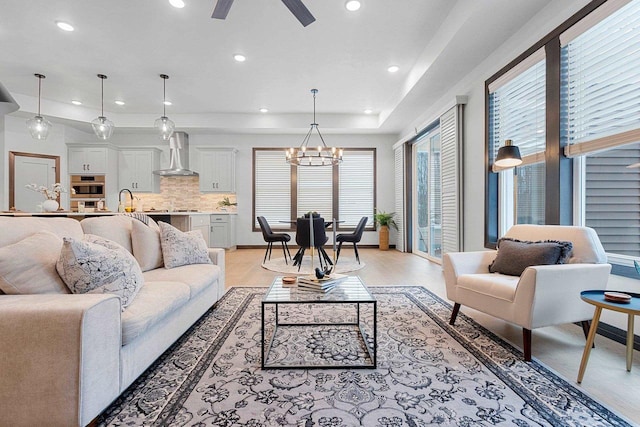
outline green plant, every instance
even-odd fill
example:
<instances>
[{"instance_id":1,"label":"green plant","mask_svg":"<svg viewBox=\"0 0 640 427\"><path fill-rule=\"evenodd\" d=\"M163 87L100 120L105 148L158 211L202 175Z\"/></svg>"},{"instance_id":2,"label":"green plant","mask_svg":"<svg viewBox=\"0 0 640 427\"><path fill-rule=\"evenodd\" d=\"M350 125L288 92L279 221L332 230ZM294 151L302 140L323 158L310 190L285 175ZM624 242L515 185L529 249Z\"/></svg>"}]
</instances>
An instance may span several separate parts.
<instances>
[{"instance_id":1,"label":"green plant","mask_svg":"<svg viewBox=\"0 0 640 427\"><path fill-rule=\"evenodd\" d=\"M374 223L377 225L391 227L398 231L398 227L393 218L395 214L394 212L390 213L385 213L384 211L374 212Z\"/></svg>"},{"instance_id":2,"label":"green plant","mask_svg":"<svg viewBox=\"0 0 640 427\"><path fill-rule=\"evenodd\" d=\"M222 207L225 206L235 206L238 204L235 202L230 202L230 200L228 196L224 196L222 200L218 202L218 205Z\"/></svg>"}]
</instances>

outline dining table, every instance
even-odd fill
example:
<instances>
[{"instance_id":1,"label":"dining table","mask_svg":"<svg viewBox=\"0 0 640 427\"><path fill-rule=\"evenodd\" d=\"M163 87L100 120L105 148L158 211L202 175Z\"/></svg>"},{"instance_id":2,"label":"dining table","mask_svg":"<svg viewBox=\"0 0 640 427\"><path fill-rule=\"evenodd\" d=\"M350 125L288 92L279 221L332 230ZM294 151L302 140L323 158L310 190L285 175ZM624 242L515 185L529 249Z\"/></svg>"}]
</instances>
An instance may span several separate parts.
<instances>
[{"instance_id":1,"label":"dining table","mask_svg":"<svg viewBox=\"0 0 640 427\"><path fill-rule=\"evenodd\" d=\"M336 260L337 246L336 238L337 236L337 225L345 222L345 220L338 220L334 218L331 220L325 220L325 228L332 226L332 230L333 240L332 246L333 252L333 264L335 265ZM297 224L297 220L280 220L279 223L283 223L288 224L295 225Z\"/></svg>"}]
</instances>

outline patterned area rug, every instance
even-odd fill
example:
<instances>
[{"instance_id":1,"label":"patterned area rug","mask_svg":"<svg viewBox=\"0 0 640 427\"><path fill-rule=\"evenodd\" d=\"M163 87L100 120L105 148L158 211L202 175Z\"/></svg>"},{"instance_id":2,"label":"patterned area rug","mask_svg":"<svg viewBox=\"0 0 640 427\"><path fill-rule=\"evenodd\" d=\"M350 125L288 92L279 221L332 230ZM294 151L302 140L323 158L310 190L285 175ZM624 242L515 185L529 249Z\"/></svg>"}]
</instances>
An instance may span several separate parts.
<instances>
[{"instance_id":1,"label":"patterned area rug","mask_svg":"<svg viewBox=\"0 0 640 427\"><path fill-rule=\"evenodd\" d=\"M308 275L312 273L310 258L309 256L305 256L299 272L297 266L292 265L290 260L287 265L283 257L273 257L262 264L262 267L269 270L279 272L286 274L301 275ZM361 260L360 264L356 261L355 257L350 257L341 255L341 256L338 260L337 267L335 272L340 273L350 272L359 270L365 267L365 262ZM317 257L314 258L314 266L318 268L319 264Z\"/></svg>"},{"instance_id":2,"label":"patterned area rug","mask_svg":"<svg viewBox=\"0 0 640 427\"><path fill-rule=\"evenodd\" d=\"M265 288L233 288L101 416L100 425L117 426L145 425L198 426L304 426L336 427L343 426L415 427L429 425L450 426L626 426L630 424L537 362L523 363L521 352L463 314L459 315L455 327L448 326L451 305L421 287L373 287L372 291L378 301L378 369L317 369L261 370L260 365L260 304ZM296 348L306 340L307 350L322 347L318 354L328 361L358 356L359 346L345 345L350 339L339 333L310 331L311 338L298 338L291 344L286 336L276 340L284 357L296 358ZM281 306L282 314L296 319L349 317L353 315L323 304L298 310L295 306Z\"/></svg>"}]
</instances>

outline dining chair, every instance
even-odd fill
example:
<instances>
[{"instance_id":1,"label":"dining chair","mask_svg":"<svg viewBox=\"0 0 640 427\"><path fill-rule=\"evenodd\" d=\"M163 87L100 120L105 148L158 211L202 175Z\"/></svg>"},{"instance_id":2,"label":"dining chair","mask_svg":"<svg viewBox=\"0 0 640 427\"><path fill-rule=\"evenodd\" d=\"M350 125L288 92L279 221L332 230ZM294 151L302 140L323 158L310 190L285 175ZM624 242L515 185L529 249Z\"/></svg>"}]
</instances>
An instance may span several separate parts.
<instances>
[{"instance_id":1,"label":"dining chair","mask_svg":"<svg viewBox=\"0 0 640 427\"><path fill-rule=\"evenodd\" d=\"M336 265L340 256L341 247L344 242L348 242L353 243L353 246L356 259L360 265L359 253L358 252L357 245L361 240L364 230L368 221L368 217L362 217L353 233L348 233L338 234L336 238L338 245L336 257Z\"/></svg>"},{"instance_id":2,"label":"dining chair","mask_svg":"<svg viewBox=\"0 0 640 427\"><path fill-rule=\"evenodd\" d=\"M290 260L291 256L287 244L291 239L291 236L286 233L274 233L268 223L268 222L264 216L258 216L257 219L261 229L263 236L264 240L268 243L264 258L263 263L267 261L267 255L270 260L272 248L274 242L281 242L282 244L283 251L285 262L288 266L287 254Z\"/></svg>"},{"instance_id":3,"label":"dining chair","mask_svg":"<svg viewBox=\"0 0 640 427\"><path fill-rule=\"evenodd\" d=\"M295 267L297 264L299 272L306 249L311 246L309 218L298 218L296 222L296 242L300 248L293 258ZM324 269L326 265L331 265L333 264L330 258L322 246L328 241L325 228L325 220L321 217L314 217L313 220L314 242L314 246L318 252L318 256L321 268Z\"/></svg>"}]
</instances>

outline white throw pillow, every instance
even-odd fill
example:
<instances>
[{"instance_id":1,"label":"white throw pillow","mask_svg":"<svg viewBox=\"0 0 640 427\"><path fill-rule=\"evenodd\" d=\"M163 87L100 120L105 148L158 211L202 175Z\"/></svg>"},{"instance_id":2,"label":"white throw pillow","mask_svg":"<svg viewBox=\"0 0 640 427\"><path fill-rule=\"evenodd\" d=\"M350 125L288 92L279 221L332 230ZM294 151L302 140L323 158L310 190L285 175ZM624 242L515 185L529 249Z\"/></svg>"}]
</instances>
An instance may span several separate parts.
<instances>
[{"instance_id":1,"label":"white throw pillow","mask_svg":"<svg viewBox=\"0 0 640 427\"><path fill-rule=\"evenodd\" d=\"M93 235L86 235L83 241L71 238L64 238L61 252L56 267L58 272L73 294L93 293L109 293L117 295L121 301L122 311L130 304L144 283L142 272L133 255L120 245L112 241Z\"/></svg>"},{"instance_id":2,"label":"white throw pillow","mask_svg":"<svg viewBox=\"0 0 640 427\"><path fill-rule=\"evenodd\" d=\"M172 268L184 265L193 264L212 264L211 260L208 255L208 250L207 245L200 231L196 230L187 232L183 232L169 224L159 221L162 251L165 268Z\"/></svg>"},{"instance_id":3,"label":"white throw pillow","mask_svg":"<svg viewBox=\"0 0 640 427\"><path fill-rule=\"evenodd\" d=\"M161 267L163 266L163 259L160 236L160 229L154 221L152 225L147 225L140 221L136 220L132 222L132 231L131 238L132 242L133 254L140 266L143 272Z\"/></svg>"},{"instance_id":4,"label":"white throw pillow","mask_svg":"<svg viewBox=\"0 0 640 427\"><path fill-rule=\"evenodd\" d=\"M38 232L18 242L0 248L0 288L4 294L68 294L69 290L56 271L56 265L62 245L62 239L51 232Z\"/></svg>"}]
</instances>

